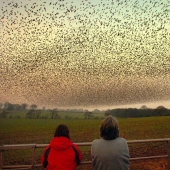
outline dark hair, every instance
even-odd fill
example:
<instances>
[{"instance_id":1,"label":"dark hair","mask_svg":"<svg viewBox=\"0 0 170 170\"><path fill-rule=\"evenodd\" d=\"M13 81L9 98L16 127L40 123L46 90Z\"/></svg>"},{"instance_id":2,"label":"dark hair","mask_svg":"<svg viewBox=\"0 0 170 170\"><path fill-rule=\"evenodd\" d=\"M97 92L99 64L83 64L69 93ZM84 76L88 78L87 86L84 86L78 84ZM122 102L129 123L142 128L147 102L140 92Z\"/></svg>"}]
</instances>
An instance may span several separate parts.
<instances>
[{"instance_id":1,"label":"dark hair","mask_svg":"<svg viewBox=\"0 0 170 170\"><path fill-rule=\"evenodd\" d=\"M55 134L54 132L54 137L58 137L62 136L66 137L70 139L69 130L67 126L63 124L59 125L56 129Z\"/></svg>"},{"instance_id":2,"label":"dark hair","mask_svg":"<svg viewBox=\"0 0 170 170\"><path fill-rule=\"evenodd\" d=\"M114 117L113 116L109 116L105 118L102 122L100 128L100 135L103 139L108 140L117 139L115 138L119 137L119 133L118 120Z\"/></svg>"}]
</instances>

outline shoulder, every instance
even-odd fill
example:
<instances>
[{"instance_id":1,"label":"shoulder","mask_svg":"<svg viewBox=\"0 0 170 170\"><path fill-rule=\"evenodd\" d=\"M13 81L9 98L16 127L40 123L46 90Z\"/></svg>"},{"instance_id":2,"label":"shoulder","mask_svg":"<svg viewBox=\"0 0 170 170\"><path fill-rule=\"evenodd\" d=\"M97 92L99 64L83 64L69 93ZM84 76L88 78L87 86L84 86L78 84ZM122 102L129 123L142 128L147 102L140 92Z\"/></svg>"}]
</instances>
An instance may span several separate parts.
<instances>
[{"instance_id":1,"label":"shoulder","mask_svg":"<svg viewBox=\"0 0 170 170\"><path fill-rule=\"evenodd\" d=\"M126 139L122 137L118 137L117 139L116 137L116 140L121 141L126 141Z\"/></svg>"},{"instance_id":2,"label":"shoulder","mask_svg":"<svg viewBox=\"0 0 170 170\"><path fill-rule=\"evenodd\" d=\"M92 141L92 146L102 142L103 139L96 139Z\"/></svg>"},{"instance_id":3,"label":"shoulder","mask_svg":"<svg viewBox=\"0 0 170 170\"><path fill-rule=\"evenodd\" d=\"M119 138L116 138L117 144L121 145L122 146L126 146L126 148L128 144L127 143L126 139L121 137L117 137Z\"/></svg>"},{"instance_id":4,"label":"shoulder","mask_svg":"<svg viewBox=\"0 0 170 170\"><path fill-rule=\"evenodd\" d=\"M78 146L79 145L77 145L73 143L72 142L72 146L76 148L77 150Z\"/></svg>"},{"instance_id":5,"label":"shoulder","mask_svg":"<svg viewBox=\"0 0 170 170\"><path fill-rule=\"evenodd\" d=\"M100 141L102 139L95 139L91 142L94 143Z\"/></svg>"},{"instance_id":6,"label":"shoulder","mask_svg":"<svg viewBox=\"0 0 170 170\"><path fill-rule=\"evenodd\" d=\"M120 142L127 143L126 139L122 137L119 137L115 139Z\"/></svg>"},{"instance_id":7,"label":"shoulder","mask_svg":"<svg viewBox=\"0 0 170 170\"><path fill-rule=\"evenodd\" d=\"M79 145L77 145L73 143L72 144L72 149L73 147L80 152L80 150L78 146Z\"/></svg>"},{"instance_id":8,"label":"shoulder","mask_svg":"<svg viewBox=\"0 0 170 170\"><path fill-rule=\"evenodd\" d=\"M45 150L49 150L47 149L51 148L51 144L48 144L45 148Z\"/></svg>"}]
</instances>

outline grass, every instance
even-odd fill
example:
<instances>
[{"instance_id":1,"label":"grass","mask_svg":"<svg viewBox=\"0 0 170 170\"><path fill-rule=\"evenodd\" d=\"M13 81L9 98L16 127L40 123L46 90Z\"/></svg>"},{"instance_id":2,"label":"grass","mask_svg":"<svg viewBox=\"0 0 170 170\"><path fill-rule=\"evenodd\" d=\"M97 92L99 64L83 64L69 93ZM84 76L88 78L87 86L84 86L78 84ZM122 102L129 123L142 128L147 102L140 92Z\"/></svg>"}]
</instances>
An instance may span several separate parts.
<instances>
[{"instance_id":1,"label":"grass","mask_svg":"<svg viewBox=\"0 0 170 170\"><path fill-rule=\"evenodd\" d=\"M5 144L28 143L45 143L50 141L52 137L56 127L60 124L65 124L69 127L70 131L70 135L73 142L90 142L94 139L99 137L99 127L102 120L88 120L82 119L78 120L72 119L73 120L58 119L60 120L52 119L0 119L0 144ZM169 116L165 117L158 117L136 118L118 119L120 128L120 135L128 140L144 139L167 138L169 137L170 126L169 121L170 123L170 117Z\"/></svg>"},{"instance_id":2,"label":"grass","mask_svg":"<svg viewBox=\"0 0 170 170\"><path fill-rule=\"evenodd\" d=\"M98 119L91 120L79 119L73 119L69 120L63 119L55 120L57 119L24 119L0 119L0 144L5 144L38 143L48 143L52 138L56 127L60 124L65 124L69 127L70 131L70 135L73 142L90 142L97 138L100 138L99 131L100 124L102 120ZM169 131L170 133L170 116L163 116L161 117L154 117L138 118L134 118L118 119L120 128L120 135L128 140L147 139L170 138ZM166 145L162 143L150 143L146 144L129 145L131 156L141 156L162 154L166 154ZM166 169L166 160L155 160L148 160L149 162L144 161L132 162L131 165L131 170L139 170L143 168L143 170L148 170L155 169L155 167L160 168L162 170L164 166ZM18 153L16 157L13 155L16 155L16 150L15 153L10 152L10 158L8 152L6 157L12 161L18 160L27 161L26 159L30 159L30 153L27 157L24 151ZM80 147L82 151L85 160L90 160L90 147ZM37 162L43 150L41 148L37 154ZM77 169L83 169L88 166L89 167L92 165L82 165ZM27 158L22 158L24 154ZM140 162L140 164L137 163Z\"/></svg>"}]
</instances>

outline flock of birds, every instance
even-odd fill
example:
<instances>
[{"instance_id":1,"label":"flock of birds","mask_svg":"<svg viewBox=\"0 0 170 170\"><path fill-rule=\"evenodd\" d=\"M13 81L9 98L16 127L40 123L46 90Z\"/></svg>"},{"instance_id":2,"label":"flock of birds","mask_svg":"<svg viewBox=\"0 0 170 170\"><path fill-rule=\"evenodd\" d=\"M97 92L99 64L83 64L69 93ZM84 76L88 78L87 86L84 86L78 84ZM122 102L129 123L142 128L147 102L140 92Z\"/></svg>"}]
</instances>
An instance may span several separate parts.
<instances>
[{"instance_id":1,"label":"flock of birds","mask_svg":"<svg viewBox=\"0 0 170 170\"><path fill-rule=\"evenodd\" d=\"M0 15L0 25L1 29L0 38L0 70L1 74L0 79L0 100L15 103L34 103L41 106L66 107L79 107L116 105L147 102L150 101L169 100L170 92L170 76L169 72L170 60L170 4L169 0L147 0L143 1L139 0L82 0L78 1L70 0L30 0L26 1L18 0L2 0L0 3L1 8Z\"/></svg>"}]
</instances>

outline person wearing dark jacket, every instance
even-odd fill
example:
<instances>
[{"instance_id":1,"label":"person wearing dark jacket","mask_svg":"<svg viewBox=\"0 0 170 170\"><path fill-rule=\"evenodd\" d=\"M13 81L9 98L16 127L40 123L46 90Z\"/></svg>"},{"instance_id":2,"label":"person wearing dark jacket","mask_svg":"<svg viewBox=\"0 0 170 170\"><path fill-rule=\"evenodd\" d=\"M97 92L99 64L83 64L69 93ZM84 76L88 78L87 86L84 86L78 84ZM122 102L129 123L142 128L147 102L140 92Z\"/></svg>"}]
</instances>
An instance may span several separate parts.
<instances>
[{"instance_id":1,"label":"person wearing dark jacket","mask_svg":"<svg viewBox=\"0 0 170 170\"><path fill-rule=\"evenodd\" d=\"M77 145L73 144L71 140L70 139L69 130L67 126L62 124L56 128L55 134L54 132L54 137L51 141L49 145L45 148L45 150L42 156L41 157L41 162L43 166L44 167L48 170L75 170L77 165L82 161L82 154Z\"/></svg>"}]
</instances>

